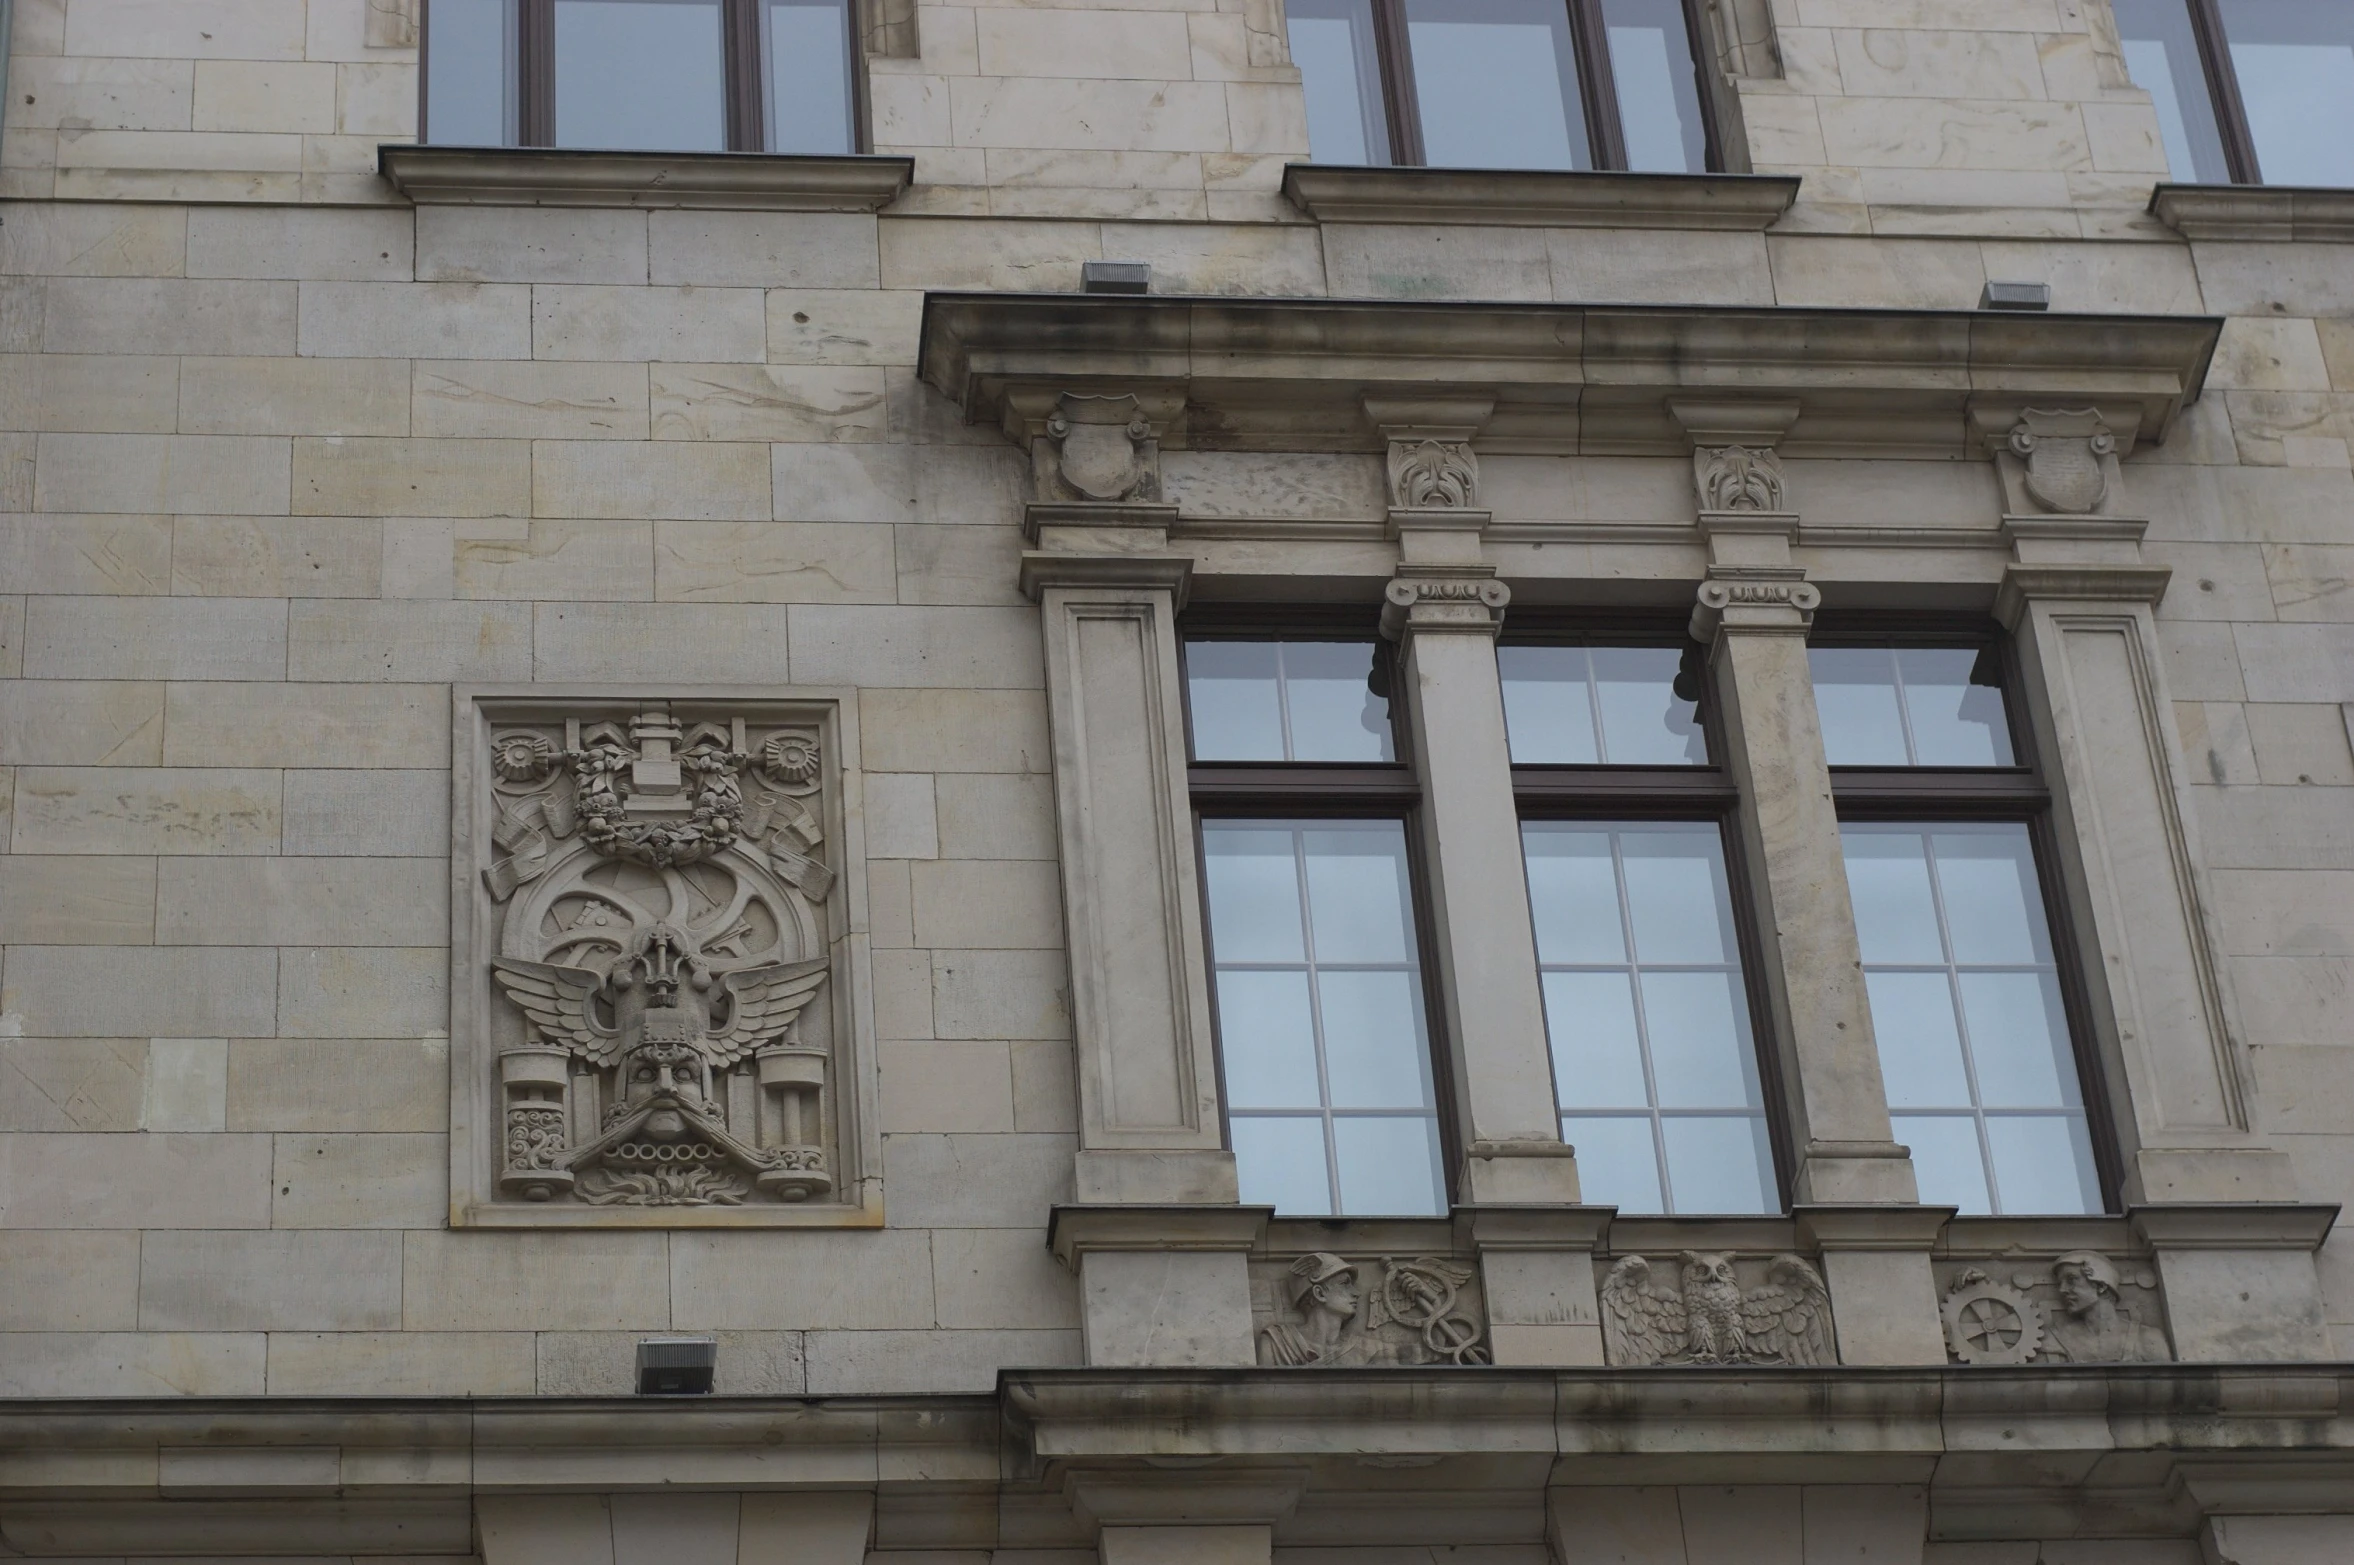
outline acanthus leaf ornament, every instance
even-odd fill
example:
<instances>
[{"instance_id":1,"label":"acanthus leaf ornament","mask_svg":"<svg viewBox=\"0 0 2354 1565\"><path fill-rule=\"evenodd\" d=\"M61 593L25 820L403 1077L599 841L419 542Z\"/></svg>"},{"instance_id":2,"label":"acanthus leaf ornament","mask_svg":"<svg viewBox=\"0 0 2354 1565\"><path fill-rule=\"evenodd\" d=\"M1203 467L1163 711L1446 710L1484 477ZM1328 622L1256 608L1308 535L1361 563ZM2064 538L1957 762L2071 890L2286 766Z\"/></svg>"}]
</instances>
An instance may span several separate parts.
<instances>
[{"instance_id":1,"label":"acanthus leaf ornament","mask_svg":"<svg viewBox=\"0 0 2354 1565\"><path fill-rule=\"evenodd\" d=\"M1786 510L1786 485L1780 457L1772 448L1731 445L1697 448L1693 457L1701 511L1720 513L1778 513Z\"/></svg>"},{"instance_id":2,"label":"acanthus leaf ornament","mask_svg":"<svg viewBox=\"0 0 2354 1565\"><path fill-rule=\"evenodd\" d=\"M1388 468L1392 504L1399 508L1423 510L1471 509L1478 504L1479 467L1468 440L1393 439L1389 445Z\"/></svg>"}]
</instances>

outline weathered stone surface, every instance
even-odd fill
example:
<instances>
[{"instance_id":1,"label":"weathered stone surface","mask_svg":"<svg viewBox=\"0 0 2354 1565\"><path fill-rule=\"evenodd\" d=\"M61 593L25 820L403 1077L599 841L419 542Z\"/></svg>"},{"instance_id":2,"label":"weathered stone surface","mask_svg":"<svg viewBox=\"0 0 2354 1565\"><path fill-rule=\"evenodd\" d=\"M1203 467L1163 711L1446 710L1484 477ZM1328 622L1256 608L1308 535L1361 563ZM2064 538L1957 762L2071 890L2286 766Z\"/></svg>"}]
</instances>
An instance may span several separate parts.
<instances>
[{"instance_id":1,"label":"weathered stone surface","mask_svg":"<svg viewBox=\"0 0 2354 1565\"><path fill-rule=\"evenodd\" d=\"M245 1233L174 1233L150 1235L142 1242L139 1272L139 1324L142 1330L378 1330L398 1326L400 1311L400 1236L392 1233L272 1231Z\"/></svg>"},{"instance_id":2,"label":"weathered stone surface","mask_svg":"<svg viewBox=\"0 0 2354 1565\"><path fill-rule=\"evenodd\" d=\"M437 1225L448 1212L446 1135L369 1133L365 1134L283 1134L273 1137L273 1195L271 1222L276 1227L419 1229ZM403 1296L413 1302L417 1297L413 1283ZM421 1329L410 1319L407 1329Z\"/></svg>"}]
</instances>

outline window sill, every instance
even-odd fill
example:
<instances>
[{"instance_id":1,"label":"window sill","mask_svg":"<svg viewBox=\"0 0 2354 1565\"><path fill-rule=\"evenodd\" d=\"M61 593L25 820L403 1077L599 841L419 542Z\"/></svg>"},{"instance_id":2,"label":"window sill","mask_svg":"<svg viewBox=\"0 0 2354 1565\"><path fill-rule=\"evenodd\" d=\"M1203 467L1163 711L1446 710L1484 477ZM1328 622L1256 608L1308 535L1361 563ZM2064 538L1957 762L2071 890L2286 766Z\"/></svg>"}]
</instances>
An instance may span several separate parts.
<instances>
[{"instance_id":1,"label":"window sill","mask_svg":"<svg viewBox=\"0 0 2354 1565\"><path fill-rule=\"evenodd\" d=\"M1670 229L1760 231L1775 223L1793 204L1801 184L1797 176L1564 171L1511 171L1408 167L1361 167L1294 163L1286 166L1282 188L1286 196L1318 222L1386 223L1558 227L1633 227Z\"/></svg>"},{"instance_id":2,"label":"window sill","mask_svg":"<svg viewBox=\"0 0 2354 1565\"><path fill-rule=\"evenodd\" d=\"M2354 189L2341 188L2159 183L2155 188L2147 210L2160 221L2191 240L2288 241L2354 241Z\"/></svg>"},{"instance_id":3,"label":"window sill","mask_svg":"<svg viewBox=\"0 0 2354 1565\"><path fill-rule=\"evenodd\" d=\"M909 186L912 158L857 155L809 156L751 153L663 153L559 149L388 144L378 147L379 173L412 202L424 204L873 212L890 203Z\"/></svg>"}]
</instances>

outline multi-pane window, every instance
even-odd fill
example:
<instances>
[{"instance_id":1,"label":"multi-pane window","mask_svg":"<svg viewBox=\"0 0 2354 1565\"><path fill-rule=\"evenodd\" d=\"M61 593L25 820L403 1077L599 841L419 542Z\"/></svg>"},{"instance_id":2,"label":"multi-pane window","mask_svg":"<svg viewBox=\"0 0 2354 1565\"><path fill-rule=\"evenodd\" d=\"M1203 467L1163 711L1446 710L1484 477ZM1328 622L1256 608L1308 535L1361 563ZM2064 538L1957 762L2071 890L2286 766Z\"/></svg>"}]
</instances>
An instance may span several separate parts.
<instances>
[{"instance_id":1,"label":"multi-pane window","mask_svg":"<svg viewBox=\"0 0 2354 1565\"><path fill-rule=\"evenodd\" d=\"M856 93L850 0L431 0L426 16L423 140L444 145L511 145L677 152L747 150L837 154L856 150Z\"/></svg>"},{"instance_id":2,"label":"multi-pane window","mask_svg":"<svg viewBox=\"0 0 2354 1565\"><path fill-rule=\"evenodd\" d=\"M1810 654L1873 1022L1896 1139L1911 1147L1922 1201L1975 1213L2083 1214L2104 1209L2086 1100L2035 841L2046 798L2033 770L2020 764L2005 703L2000 648L1987 643L1883 643L1816 645Z\"/></svg>"},{"instance_id":3,"label":"multi-pane window","mask_svg":"<svg viewBox=\"0 0 2354 1565\"><path fill-rule=\"evenodd\" d=\"M1583 1198L1634 1213L1760 1213L1781 1208L1724 836L1733 793L1712 767L1682 647L1561 640L1505 644L1498 655L1562 1137L1576 1149Z\"/></svg>"},{"instance_id":4,"label":"multi-pane window","mask_svg":"<svg viewBox=\"0 0 2354 1565\"><path fill-rule=\"evenodd\" d=\"M2354 7L2332 0L2112 0L2132 81L2151 92L2172 178L2181 182L2354 186Z\"/></svg>"},{"instance_id":5,"label":"multi-pane window","mask_svg":"<svg viewBox=\"0 0 2354 1565\"><path fill-rule=\"evenodd\" d=\"M1378 646L1370 635L1347 639L1188 639L1185 650L1190 738L1228 1129L1245 1201L1292 1215L1433 1215L1447 1209L1408 824L1414 786L1398 754Z\"/></svg>"},{"instance_id":6,"label":"multi-pane window","mask_svg":"<svg viewBox=\"0 0 2354 1565\"><path fill-rule=\"evenodd\" d=\"M1321 162L1503 169L1624 169L1696 173L1712 166L1708 79L1692 45L1699 32L1687 0L1289 0L1287 21L1293 57L1303 73L1312 157Z\"/></svg>"}]
</instances>

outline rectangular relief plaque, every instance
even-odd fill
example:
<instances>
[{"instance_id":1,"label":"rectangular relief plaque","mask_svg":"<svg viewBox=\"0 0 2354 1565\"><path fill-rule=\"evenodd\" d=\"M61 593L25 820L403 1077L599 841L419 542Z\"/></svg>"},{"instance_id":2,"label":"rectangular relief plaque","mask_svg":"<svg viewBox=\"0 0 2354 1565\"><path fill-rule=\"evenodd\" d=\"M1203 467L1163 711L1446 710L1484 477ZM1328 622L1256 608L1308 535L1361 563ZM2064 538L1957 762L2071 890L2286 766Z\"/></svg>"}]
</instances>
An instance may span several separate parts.
<instances>
[{"instance_id":1,"label":"rectangular relief plaque","mask_svg":"<svg viewBox=\"0 0 2354 1565\"><path fill-rule=\"evenodd\" d=\"M777 1226L880 1223L871 1017L863 902L853 702L841 693L742 694L697 689L459 689L454 754L452 1221L463 1226Z\"/></svg>"}]
</instances>

